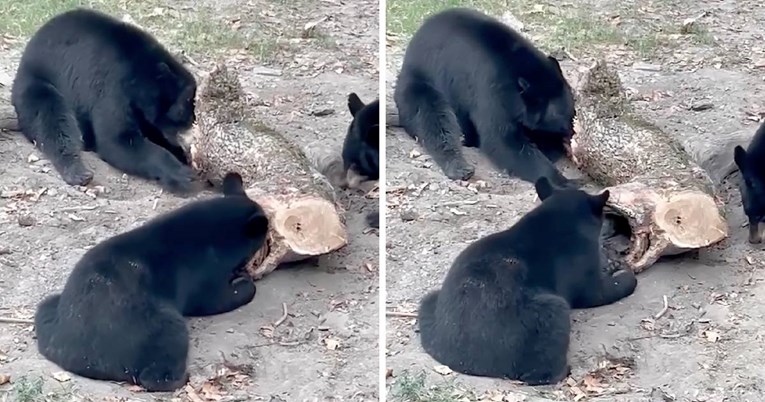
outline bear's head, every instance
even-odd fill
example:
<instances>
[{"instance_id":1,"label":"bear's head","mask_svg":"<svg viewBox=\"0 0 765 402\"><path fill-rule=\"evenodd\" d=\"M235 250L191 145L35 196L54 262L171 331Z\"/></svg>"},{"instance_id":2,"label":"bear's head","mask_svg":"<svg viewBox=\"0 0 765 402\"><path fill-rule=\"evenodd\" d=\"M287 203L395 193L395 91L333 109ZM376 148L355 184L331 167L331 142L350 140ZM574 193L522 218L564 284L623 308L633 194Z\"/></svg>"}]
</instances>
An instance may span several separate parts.
<instances>
[{"instance_id":1,"label":"bear's head","mask_svg":"<svg viewBox=\"0 0 765 402\"><path fill-rule=\"evenodd\" d=\"M375 100L369 104L364 104L354 92L348 96L348 107L353 119L348 129L342 152L345 169L351 169L370 180L377 180L379 176L379 101Z\"/></svg>"},{"instance_id":2,"label":"bear's head","mask_svg":"<svg viewBox=\"0 0 765 402\"><path fill-rule=\"evenodd\" d=\"M559 135L563 138L569 138L574 134L573 122L575 115L575 100L572 89L564 77L557 59L550 55L543 59L539 77L518 77L517 82L519 92L525 108L521 123L528 131L537 132L542 132Z\"/></svg>"},{"instance_id":3,"label":"bear's head","mask_svg":"<svg viewBox=\"0 0 765 402\"><path fill-rule=\"evenodd\" d=\"M583 191L569 187L561 188L552 184L547 177L542 177L535 182L535 189L539 198L546 207L555 209L563 215L570 216L572 220L584 225L591 229L599 231L602 226L604 217L604 209L610 196L610 192L606 190L598 194L593 195Z\"/></svg>"}]
</instances>

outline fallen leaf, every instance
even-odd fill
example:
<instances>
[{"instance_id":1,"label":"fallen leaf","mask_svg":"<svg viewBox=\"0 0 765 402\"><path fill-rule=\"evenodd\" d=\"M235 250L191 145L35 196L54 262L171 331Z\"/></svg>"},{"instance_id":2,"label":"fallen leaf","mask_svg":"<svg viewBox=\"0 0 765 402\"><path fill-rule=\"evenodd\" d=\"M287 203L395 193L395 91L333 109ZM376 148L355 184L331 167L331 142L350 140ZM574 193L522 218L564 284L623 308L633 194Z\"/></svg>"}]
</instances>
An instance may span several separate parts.
<instances>
[{"instance_id":1,"label":"fallen leaf","mask_svg":"<svg viewBox=\"0 0 765 402\"><path fill-rule=\"evenodd\" d=\"M584 390L589 393L593 393L600 394L605 391L605 385L601 383L599 379L588 373L583 379Z\"/></svg>"},{"instance_id":2,"label":"fallen leaf","mask_svg":"<svg viewBox=\"0 0 765 402\"><path fill-rule=\"evenodd\" d=\"M39 157L33 154L30 154L27 159L28 164L29 163L33 163L39 161L40 159Z\"/></svg>"},{"instance_id":3,"label":"fallen leaf","mask_svg":"<svg viewBox=\"0 0 765 402\"><path fill-rule=\"evenodd\" d=\"M0 385L4 385L5 384L10 383L11 378L10 375L0 374Z\"/></svg>"},{"instance_id":4,"label":"fallen leaf","mask_svg":"<svg viewBox=\"0 0 765 402\"><path fill-rule=\"evenodd\" d=\"M193 402L204 402L204 400L199 396L191 385L187 384L184 388L186 392L186 397Z\"/></svg>"},{"instance_id":5,"label":"fallen leaf","mask_svg":"<svg viewBox=\"0 0 765 402\"><path fill-rule=\"evenodd\" d=\"M754 265L754 260L751 256L747 255L745 258L748 264L750 265Z\"/></svg>"},{"instance_id":6,"label":"fallen leaf","mask_svg":"<svg viewBox=\"0 0 765 402\"><path fill-rule=\"evenodd\" d=\"M714 331L704 331L704 336L708 341L713 342L717 342L720 338L720 334Z\"/></svg>"},{"instance_id":7,"label":"fallen leaf","mask_svg":"<svg viewBox=\"0 0 765 402\"><path fill-rule=\"evenodd\" d=\"M422 155L418 150L413 150L409 152L409 157L413 159L418 157Z\"/></svg>"},{"instance_id":8,"label":"fallen leaf","mask_svg":"<svg viewBox=\"0 0 765 402\"><path fill-rule=\"evenodd\" d=\"M71 380L71 375L66 372L62 371L52 373L52 377L56 380L60 382L66 382L70 380Z\"/></svg>"},{"instance_id":9,"label":"fallen leaf","mask_svg":"<svg viewBox=\"0 0 765 402\"><path fill-rule=\"evenodd\" d=\"M442 375L448 375L453 373L453 372L448 366L444 365L437 365L433 367L434 371Z\"/></svg>"}]
</instances>

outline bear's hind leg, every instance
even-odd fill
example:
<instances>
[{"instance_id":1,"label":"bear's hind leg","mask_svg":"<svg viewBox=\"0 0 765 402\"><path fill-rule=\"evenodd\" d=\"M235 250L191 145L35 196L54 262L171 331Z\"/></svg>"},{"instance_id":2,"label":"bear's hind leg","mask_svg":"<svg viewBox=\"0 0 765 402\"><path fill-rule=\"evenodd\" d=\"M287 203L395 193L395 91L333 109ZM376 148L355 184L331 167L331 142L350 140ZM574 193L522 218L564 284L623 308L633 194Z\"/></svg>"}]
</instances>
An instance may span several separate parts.
<instances>
[{"instance_id":1,"label":"bear's hind leg","mask_svg":"<svg viewBox=\"0 0 765 402\"><path fill-rule=\"evenodd\" d=\"M547 293L532 293L526 297L524 305L520 307L520 324L523 328L525 344L523 357L518 364L518 379L530 385L539 385L552 384L562 381L570 372L570 368L567 362L567 355L570 339L570 308L568 304L562 297Z\"/></svg>"},{"instance_id":2,"label":"bear's hind leg","mask_svg":"<svg viewBox=\"0 0 765 402\"><path fill-rule=\"evenodd\" d=\"M152 320L145 325L153 327L137 353L137 383L148 391L165 392L177 390L187 382L189 377L186 369L189 344L189 333L184 318L170 306L160 306L160 317L148 317Z\"/></svg>"},{"instance_id":3,"label":"bear's hind leg","mask_svg":"<svg viewBox=\"0 0 765 402\"><path fill-rule=\"evenodd\" d=\"M62 95L53 85L27 77L26 82L20 81L13 85L19 85L14 90L13 102L18 117L20 129L29 140L34 142L36 146L50 162L68 185L87 185L93 178L93 172L86 167L81 159L82 141L82 136L73 112L67 105Z\"/></svg>"},{"instance_id":4,"label":"bear's hind leg","mask_svg":"<svg viewBox=\"0 0 765 402\"><path fill-rule=\"evenodd\" d=\"M451 107L439 91L426 82L417 82L413 79L398 80L400 86L396 90L396 100L401 122L408 134L418 140L442 170L446 176L453 180L467 180L473 176L475 168L467 163L461 149L460 139L462 135L457 119Z\"/></svg>"}]
</instances>

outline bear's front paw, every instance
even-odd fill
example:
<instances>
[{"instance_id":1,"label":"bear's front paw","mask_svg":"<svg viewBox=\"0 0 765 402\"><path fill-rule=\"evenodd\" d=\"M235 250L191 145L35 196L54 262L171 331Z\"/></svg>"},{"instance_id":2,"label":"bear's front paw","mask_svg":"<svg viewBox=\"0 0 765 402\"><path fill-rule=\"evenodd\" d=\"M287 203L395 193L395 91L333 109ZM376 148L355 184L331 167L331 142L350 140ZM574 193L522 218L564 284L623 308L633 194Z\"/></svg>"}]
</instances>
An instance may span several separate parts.
<instances>
[{"instance_id":1,"label":"bear's front paw","mask_svg":"<svg viewBox=\"0 0 765 402\"><path fill-rule=\"evenodd\" d=\"M84 186L91 182L95 174L90 169L86 168L79 158L74 158L59 170L63 180L68 184L75 186Z\"/></svg>"},{"instance_id":2,"label":"bear's front paw","mask_svg":"<svg viewBox=\"0 0 765 402\"><path fill-rule=\"evenodd\" d=\"M452 160L446 164L443 168L445 175L449 178L453 180L467 180L471 178L475 172L475 168L462 160Z\"/></svg>"},{"instance_id":3,"label":"bear's front paw","mask_svg":"<svg viewBox=\"0 0 765 402\"><path fill-rule=\"evenodd\" d=\"M161 186L166 190L177 195L189 195L201 189L201 182L199 182L196 174L189 166L179 166L171 172L164 172L160 177L159 181Z\"/></svg>"}]
</instances>

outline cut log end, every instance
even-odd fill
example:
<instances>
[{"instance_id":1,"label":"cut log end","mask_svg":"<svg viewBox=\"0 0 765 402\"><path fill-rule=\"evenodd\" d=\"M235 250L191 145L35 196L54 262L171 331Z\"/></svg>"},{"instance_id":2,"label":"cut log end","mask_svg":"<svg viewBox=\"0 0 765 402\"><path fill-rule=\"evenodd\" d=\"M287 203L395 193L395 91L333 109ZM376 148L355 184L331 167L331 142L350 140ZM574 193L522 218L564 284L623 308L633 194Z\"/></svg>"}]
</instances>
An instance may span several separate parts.
<instances>
[{"instance_id":1,"label":"cut log end","mask_svg":"<svg viewBox=\"0 0 765 402\"><path fill-rule=\"evenodd\" d=\"M706 247L715 243L726 237L727 233L727 226L719 212L716 203L712 197L704 193L687 191L682 193L674 194L665 202L658 204L654 213L657 226L665 232L671 244L678 248L687 250Z\"/></svg>"}]
</instances>

